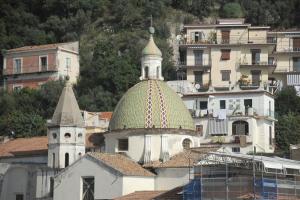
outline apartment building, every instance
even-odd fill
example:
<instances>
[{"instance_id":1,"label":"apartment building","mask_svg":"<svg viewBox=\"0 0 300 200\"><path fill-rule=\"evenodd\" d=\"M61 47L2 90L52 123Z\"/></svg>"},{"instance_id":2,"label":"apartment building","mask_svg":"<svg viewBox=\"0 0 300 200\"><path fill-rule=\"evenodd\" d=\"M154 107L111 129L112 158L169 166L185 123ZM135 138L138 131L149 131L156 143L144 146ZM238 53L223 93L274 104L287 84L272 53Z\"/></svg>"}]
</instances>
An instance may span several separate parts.
<instances>
[{"instance_id":1,"label":"apartment building","mask_svg":"<svg viewBox=\"0 0 300 200\"><path fill-rule=\"evenodd\" d=\"M8 89L9 91L16 90L26 87L33 88L37 88L44 83L51 80L57 80L69 76L71 82L75 83L79 74L79 42L70 42L68 43L62 43L42 45L30 46L26 46L18 48L3 51L3 66L4 88Z\"/></svg>"},{"instance_id":2,"label":"apartment building","mask_svg":"<svg viewBox=\"0 0 300 200\"><path fill-rule=\"evenodd\" d=\"M214 24L207 24L185 25L179 46L180 58L178 65L182 70L186 72L186 81L177 81L169 84L172 88L181 93L183 100L193 116L196 127L201 137L201 145L209 145L215 143L222 144L226 152L236 152L247 153L255 151L260 152L274 152L274 124L276 120L274 109L274 99L273 94L280 88L281 80L275 79L273 75L277 65L276 59L273 55L276 48L276 44L268 35L270 27L264 26L253 26L244 22L244 19L220 19Z\"/></svg>"},{"instance_id":3,"label":"apartment building","mask_svg":"<svg viewBox=\"0 0 300 200\"><path fill-rule=\"evenodd\" d=\"M276 44L276 48L270 56L276 61L277 65L272 75L269 76L275 80L277 79L282 80L283 86L296 86L295 88L299 91L300 81L300 30L285 30L283 31L272 31L268 32L267 36L269 41Z\"/></svg>"}]
</instances>

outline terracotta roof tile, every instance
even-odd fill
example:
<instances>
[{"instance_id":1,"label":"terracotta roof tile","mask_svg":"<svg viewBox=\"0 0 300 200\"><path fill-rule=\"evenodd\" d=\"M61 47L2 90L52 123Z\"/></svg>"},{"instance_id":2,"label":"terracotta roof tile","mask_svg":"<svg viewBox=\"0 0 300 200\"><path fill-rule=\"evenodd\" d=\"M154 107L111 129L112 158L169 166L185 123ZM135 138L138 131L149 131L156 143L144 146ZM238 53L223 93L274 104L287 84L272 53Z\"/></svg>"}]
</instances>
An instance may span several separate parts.
<instances>
[{"instance_id":1,"label":"terracotta roof tile","mask_svg":"<svg viewBox=\"0 0 300 200\"><path fill-rule=\"evenodd\" d=\"M163 191L138 191L131 193L127 195L122 196L117 198L114 199L116 200L151 200L156 197L165 192Z\"/></svg>"},{"instance_id":2,"label":"terracotta roof tile","mask_svg":"<svg viewBox=\"0 0 300 200\"><path fill-rule=\"evenodd\" d=\"M99 115L99 119L105 119L110 120L112 117L113 112L101 112Z\"/></svg>"},{"instance_id":3,"label":"terracotta roof tile","mask_svg":"<svg viewBox=\"0 0 300 200\"><path fill-rule=\"evenodd\" d=\"M47 151L48 147L48 140L47 136L40 136L42 137L22 138L14 139L2 144L0 144L0 157L9 157L19 154L38 153Z\"/></svg>"},{"instance_id":4,"label":"terracotta roof tile","mask_svg":"<svg viewBox=\"0 0 300 200\"><path fill-rule=\"evenodd\" d=\"M23 51L36 50L40 50L53 49L58 48L61 44L65 44L63 43L58 43L54 44L49 44L41 45L25 46L21 47L7 50L7 52L14 52Z\"/></svg>"},{"instance_id":5,"label":"terracotta roof tile","mask_svg":"<svg viewBox=\"0 0 300 200\"><path fill-rule=\"evenodd\" d=\"M102 162L108 166L116 170L125 175L132 176L147 176L151 177L155 176L154 174L147 170L137 163L129 158L123 155L119 154L114 154L95 152L89 152L87 154L96 159Z\"/></svg>"},{"instance_id":6,"label":"terracotta roof tile","mask_svg":"<svg viewBox=\"0 0 300 200\"><path fill-rule=\"evenodd\" d=\"M187 167L192 166L199 162L203 156L205 156L208 152L215 151L220 148L216 146L212 146L214 147L205 147L195 148L188 150L186 150L177 154L170 158L171 159L165 162L156 161L146 164L143 165L144 167L149 168L164 168L169 167L174 168Z\"/></svg>"}]
</instances>

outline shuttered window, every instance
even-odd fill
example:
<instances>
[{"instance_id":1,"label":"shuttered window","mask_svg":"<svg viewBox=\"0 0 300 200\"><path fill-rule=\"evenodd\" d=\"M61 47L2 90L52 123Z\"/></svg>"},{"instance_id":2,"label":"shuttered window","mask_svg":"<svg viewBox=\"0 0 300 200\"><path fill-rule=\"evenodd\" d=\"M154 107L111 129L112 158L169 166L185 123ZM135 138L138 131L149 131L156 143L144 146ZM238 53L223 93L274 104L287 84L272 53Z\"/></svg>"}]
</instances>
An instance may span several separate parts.
<instances>
[{"instance_id":1,"label":"shuttered window","mask_svg":"<svg viewBox=\"0 0 300 200\"><path fill-rule=\"evenodd\" d=\"M221 70L222 80L223 81L230 81L230 76L231 70Z\"/></svg>"},{"instance_id":2,"label":"shuttered window","mask_svg":"<svg viewBox=\"0 0 300 200\"><path fill-rule=\"evenodd\" d=\"M296 51L300 51L300 38L293 38L293 50Z\"/></svg>"},{"instance_id":3,"label":"shuttered window","mask_svg":"<svg viewBox=\"0 0 300 200\"><path fill-rule=\"evenodd\" d=\"M221 60L230 60L230 49L222 49L221 52Z\"/></svg>"},{"instance_id":4,"label":"shuttered window","mask_svg":"<svg viewBox=\"0 0 300 200\"><path fill-rule=\"evenodd\" d=\"M221 31L222 41L221 40L222 44L228 44L230 39L230 31L228 30L223 30L225 31Z\"/></svg>"}]
</instances>

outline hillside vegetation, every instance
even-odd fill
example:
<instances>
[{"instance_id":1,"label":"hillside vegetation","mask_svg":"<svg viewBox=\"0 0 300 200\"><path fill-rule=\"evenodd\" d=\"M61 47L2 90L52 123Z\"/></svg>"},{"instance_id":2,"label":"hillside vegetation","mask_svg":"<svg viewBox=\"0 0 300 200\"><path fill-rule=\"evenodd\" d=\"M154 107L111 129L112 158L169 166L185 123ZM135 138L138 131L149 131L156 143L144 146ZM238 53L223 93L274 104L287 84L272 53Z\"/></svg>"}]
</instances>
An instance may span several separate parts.
<instances>
[{"instance_id":1,"label":"hillside vegetation","mask_svg":"<svg viewBox=\"0 0 300 200\"><path fill-rule=\"evenodd\" d=\"M0 0L0 49L8 49L28 45L75 41L80 41L80 55L81 75L75 89L76 95L81 108L91 111L113 111L116 104L123 94L138 81L141 51L148 39L149 35L147 31L150 24L150 16L153 15L153 23L156 29L155 41L163 53L163 74L166 80L175 79L176 75L172 57L173 51L167 40L170 36L170 29L177 34L180 30L180 24L196 22L203 20L210 22L220 17L245 17L247 22L257 25L269 25L273 28L290 28L299 27L300 15L300 5L299 0L238 0L234 1L226 0L101 0L24 0L18 1ZM22 91L9 94L4 91L0 92L0 135L9 135L13 131L17 137L40 135L46 135L45 121L51 117L63 85L63 81L45 84L40 90L23 89Z\"/></svg>"}]
</instances>

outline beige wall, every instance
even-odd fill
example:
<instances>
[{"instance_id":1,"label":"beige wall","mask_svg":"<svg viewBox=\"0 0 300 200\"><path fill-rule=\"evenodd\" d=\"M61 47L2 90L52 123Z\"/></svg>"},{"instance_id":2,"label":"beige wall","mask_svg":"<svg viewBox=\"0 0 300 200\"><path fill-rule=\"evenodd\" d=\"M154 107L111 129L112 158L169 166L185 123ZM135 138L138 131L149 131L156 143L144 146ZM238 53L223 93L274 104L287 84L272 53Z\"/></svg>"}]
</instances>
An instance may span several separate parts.
<instances>
[{"instance_id":1,"label":"beige wall","mask_svg":"<svg viewBox=\"0 0 300 200\"><path fill-rule=\"evenodd\" d=\"M242 43L247 43L248 41L248 29L245 27L240 27L238 28L231 28L221 29L217 29L217 40L218 44L222 43L222 30L230 30L230 39L229 43L231 44Z\"/></svg>"},{"instance_id":2,"label":"beige wall","mask_svg":"<svg viewBox=\"0 0 300 200\"><path fill-rule=\"evenodd\" d=\"M68 75L70 76L70 80L73 84L74 83L76 82L79 75L79 55L75 53L63 50L58 50L57 55L57 63L59 74L59 76L64 76ZM66 58L70 58L71 60L71 67L67 69L66 64Z\"/></svg>"},{"instance_id":3,"label":"beige wall","mask_svg":"<svg viewBox=\"0 0 300 200\"><path fill-rule=\"evenodd\" d=\"M256 43L260 44L268 42L267 41L267 30L265 29L260 30L258 29L250 29L249 32L249 42Z\"/></svg>"}]
</instances>

